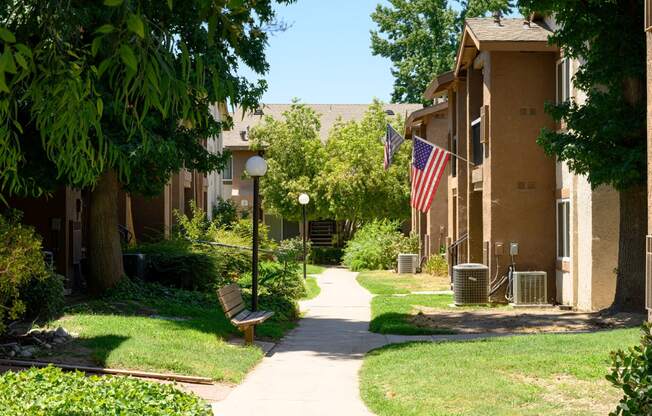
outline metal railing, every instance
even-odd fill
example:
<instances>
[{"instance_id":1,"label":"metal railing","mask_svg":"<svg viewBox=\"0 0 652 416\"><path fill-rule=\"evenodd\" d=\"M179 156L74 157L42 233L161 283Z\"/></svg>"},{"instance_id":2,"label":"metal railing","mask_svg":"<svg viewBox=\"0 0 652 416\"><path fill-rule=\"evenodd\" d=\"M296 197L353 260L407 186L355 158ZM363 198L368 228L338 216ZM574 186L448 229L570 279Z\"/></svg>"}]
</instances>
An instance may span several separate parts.
<instances>
[{"instance_id":1,"label":"metal railing","mask_svg":"<svg viewBox=\"0 0 652 416\"><path fill-rule=\"evenodd\" d=\"M449 275L452 280L453 274L453 267L461 263L463 260L464 253L466 252L466 248L468 240L468 232L463 232L460 236L456 241L452 242L447 251L448 255Z\"/></svg>"}]
</instances>

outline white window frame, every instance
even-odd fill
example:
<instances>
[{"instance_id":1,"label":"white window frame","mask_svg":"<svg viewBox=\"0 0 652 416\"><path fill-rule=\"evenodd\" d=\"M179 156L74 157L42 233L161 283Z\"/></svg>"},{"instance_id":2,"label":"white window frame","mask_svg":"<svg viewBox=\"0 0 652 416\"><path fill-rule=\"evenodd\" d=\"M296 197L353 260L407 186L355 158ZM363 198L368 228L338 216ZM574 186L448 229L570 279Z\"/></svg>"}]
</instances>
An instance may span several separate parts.
<instances>
[{"instance_id":1,"label":"white window frame","mask_svg":"<svg viewBox=\"0 0 652 416\"><path fill-rule=\"evenodd\" d=\"M572 255L571 246L571 226L570 222L571 212L571 202L569 198L561 198L556 200L555 208L556 222L556 230L555 234L556 240L556 256L558 260L570 260ZM560 246L559 248L560 239L559 232L560 228L559 207L562 204L568 204L568 210L564 209L561 214L567 218L563 218L566 226L563 230L564 234L562 238L565 250L562 250L562 254L568 254L560 256Z\"/></svg>"},{"instance_id":2,"label":"white window frame","mask_svg":"<svg viewBox=\"0 0 652 416\"><path fill-rule=\"evenodd\" d=\"M225 176L226 169L221 172L222 180L223 184L232 184L233 178L233 158L232 154L229 158L229 159L225 168L228 167L230 176L231 177L227 178Z\"/></svg>"},{"instance_id":3,"label":"white window frame","mask_svg":"<svg viewBox=\"0 0 652 416\"><path fill-rule=\"evenodd\" d=\"M556 104L560 104L570 100L572 93L572 75L571 62L569 58L562 58L556 62L555 70L556 84ZM560 73L559 68L561 65L561 81L560 78ZM561 82L564 82L564 85L559 86ZM560 89L561 91L561 98L560 95Z\"/></svg>"}]
</instances>

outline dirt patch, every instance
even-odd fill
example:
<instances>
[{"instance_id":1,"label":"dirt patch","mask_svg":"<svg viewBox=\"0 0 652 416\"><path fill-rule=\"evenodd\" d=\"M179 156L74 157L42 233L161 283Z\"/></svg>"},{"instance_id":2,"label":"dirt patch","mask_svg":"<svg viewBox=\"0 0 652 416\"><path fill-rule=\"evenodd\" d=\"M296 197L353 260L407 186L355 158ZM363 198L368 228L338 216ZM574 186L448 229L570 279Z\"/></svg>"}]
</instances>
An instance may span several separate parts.
<instances>
[{"instance_id":1,"label":"dirt patch","mask_svg":"<svg viewBox=\"0 0 652 416\"><path fill-rule=\"evenodd\" d=\"M603 315L599 313L584 313L551 309L527 309L493 308L468 310L440 309L413 305L413 315L407 320L418 327L433 329L450 329L462 333L527 333L588 331L639 326L644 322L645 316L641 314L620 313L613 315Z\"/></svg>"},{"instance_id":2,"label":"dirt patch","mask_svg":"<svg viewBox=\"0 0 652 416\"><path fill-rule=\"evenodd\" d=\"M561 407L558 412L548 413L548 415L605 415L614 410L621 397L621 392L612 386L605 380L586 381L578 379L569 375L557 375L550 378L542 378L509 373L509 378L514 378L525 384L533 385L543 390L541 398L547 402Z\"/></svg>"}]
</instances>

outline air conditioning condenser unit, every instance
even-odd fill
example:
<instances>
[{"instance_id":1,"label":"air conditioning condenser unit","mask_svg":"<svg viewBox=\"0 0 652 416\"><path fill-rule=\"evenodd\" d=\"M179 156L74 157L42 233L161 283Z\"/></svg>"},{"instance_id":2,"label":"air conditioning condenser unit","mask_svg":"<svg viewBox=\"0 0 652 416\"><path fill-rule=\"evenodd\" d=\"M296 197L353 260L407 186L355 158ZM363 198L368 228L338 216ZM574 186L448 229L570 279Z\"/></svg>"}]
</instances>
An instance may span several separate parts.
<instances>
[{"instance_id":1,"label":"air conditioning condenser unit","mask_svg":"<svg viewBox=\"0 0 652 416\"><path fill-rule=\"evenodd\" d=\"M549 306L547 292L547 273L540 271L529 271L527 272L514 272L512 276L512 304L515 306Z\"/></svg>"}]
</instances>

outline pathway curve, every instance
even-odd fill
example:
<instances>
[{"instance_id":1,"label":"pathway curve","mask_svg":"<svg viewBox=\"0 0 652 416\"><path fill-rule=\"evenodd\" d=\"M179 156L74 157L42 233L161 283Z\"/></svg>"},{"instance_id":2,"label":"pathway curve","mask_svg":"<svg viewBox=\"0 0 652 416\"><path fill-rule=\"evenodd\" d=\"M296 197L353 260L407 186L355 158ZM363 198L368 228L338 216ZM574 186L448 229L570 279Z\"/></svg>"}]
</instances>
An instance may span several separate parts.
<instances>
[{"instance_id":1,"label":"pathway curve","mask_svg":"<svg viewBox=\"0 0 652 416\"><path fill-rule=\"evenodd\" d=\"M321 294L314 299L302 303L302 310L307 311L298 326L283 339L272 352L271 356L264 359L247 377L244 382L233 390L225 400L213 405L214 413L220 416L320 416L366 416L373 415L364 405L359 395L358 374L365 353L386 344L418 340L429 341L478 338L476 335L428 336L403 336L375 334L368 331L372 295L358 284L355 278L357 274L343 269L330 268L318 277Z\"/></svg>"}]
</instances>

